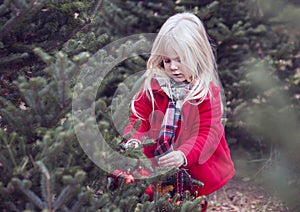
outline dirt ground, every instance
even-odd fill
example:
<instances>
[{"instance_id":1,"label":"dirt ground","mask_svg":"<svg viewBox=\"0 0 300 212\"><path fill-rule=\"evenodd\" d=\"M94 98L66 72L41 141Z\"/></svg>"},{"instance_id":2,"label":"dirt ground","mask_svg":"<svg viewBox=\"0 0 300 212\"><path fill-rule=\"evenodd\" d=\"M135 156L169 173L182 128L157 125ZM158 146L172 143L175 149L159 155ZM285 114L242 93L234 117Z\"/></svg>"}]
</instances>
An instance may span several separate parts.
<instances>
[{"instance_id":1,"label":"dirt ground","mask_svg":"<svg viewBox=\"0 0 300 212\"><path fill-rule=\"evenodd\" d=\"M290 210L278 198L269 194L266 190L261 187L250 181L244 181L238 177L234 177L229 183L219 190L215 192L209 196L209 203L207 211L230 212L266 212L270 211L279 212L287 212Z\"/></svg>"}]
</instances>

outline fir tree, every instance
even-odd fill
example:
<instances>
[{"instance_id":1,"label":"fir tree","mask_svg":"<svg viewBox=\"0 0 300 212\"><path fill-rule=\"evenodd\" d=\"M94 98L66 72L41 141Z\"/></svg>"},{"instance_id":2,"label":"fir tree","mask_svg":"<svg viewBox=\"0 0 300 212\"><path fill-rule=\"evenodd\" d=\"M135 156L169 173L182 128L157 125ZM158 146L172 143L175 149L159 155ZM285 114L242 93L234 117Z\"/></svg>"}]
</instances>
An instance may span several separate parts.
<instances>
[{"instance_id":1,"label":"fir tree","mask_svg":"<svg viewBox=\"0 0 300 212\"><path fill-rule=\"evenodd\" d=\"M201 17L216 48L220 77L224 86L227 99L227 127L229 142L238 139L238 145L256 148L258 143L268 146L280 147L289 155L288 160L296 163L292 170L296 175L286 178L294 188L299 188L297 166L299 159L295 146L285 144L287 138L295 141L299 138L293 129L299 120L299 113L290 113L290 109L299 110L299 92L299 34L285 28L289 15L277 17L264 1L161 1L88 1L46 0L42 1L2 0L0 7L0 68L1 74L0 83L0 141L0 180L1 210L19 211L26 210L39 211L44 209L65 211L88 210L144 211L159 210L177 211L196 210L200 200L186 193L182 203L177 205L178 194L169 202L169 195L156 193L153 201L144 192L149 184L157 179L142 179L126 184L126 177L119 180L117 186L111 186L108 173L96 166L92 159L105 157L104 162L113 167L121 164L129 174L138 167L150 168L142 154L141 148L128 150L124 152L120 149L119 142L123 139L114 123L122 128L127 121L129 98L138 90L138 85L132 82L124 83L127 77L145 69L147 55L133 55L125 60L118 60L112 71L102 73L106 79L101 78L101 70L115 62L122 51L139 45L137 41L131 41L115 49L115 54L111 55L105 50L99 50L111 42L133 34L157 32L162 23L171 15L183 11L191 11ZM89 132L94 126L90 123L95 123L110 147L121 154L132 158L133 164L124 163L114 164L114 156L93 139L94 134ZM87 105L79 105L85 109L94 106L95 119L86 118L84 124L72 112L72 100L77 97L85 97ZM88 129L85 137L94 151L91 159L80 145L75 129L83 125ZM79 72L86 69L85 80L92 76L100 77L101 87L98 80L93 84L85 83L82 89L75 89L78 82ZM291 129L282 135L271 129L263 128L260 132L259 127L271 125L275 121L270 117L276 112L278 127L284 125ZM297 8L281 4L285 14L296 14ZM288 106L276 97L282 96L282 91L287 93L286 101L291 102ZM268 75L264 88L259 81ZM246 132L255 129L256 137ZM290 197L291 205L296 205L294 198ZM257 120L264 121L257 128ZM265 152L260 158L273 152ZM280 183L286 188L291 188L284 183ZM135 163L142 159L144 164ZM115 112L111 115L107 112L111 110ZM97 88L96 94L90 91ZM252 114L258 114L259 119Z\"/></svg>"}]
</instances>

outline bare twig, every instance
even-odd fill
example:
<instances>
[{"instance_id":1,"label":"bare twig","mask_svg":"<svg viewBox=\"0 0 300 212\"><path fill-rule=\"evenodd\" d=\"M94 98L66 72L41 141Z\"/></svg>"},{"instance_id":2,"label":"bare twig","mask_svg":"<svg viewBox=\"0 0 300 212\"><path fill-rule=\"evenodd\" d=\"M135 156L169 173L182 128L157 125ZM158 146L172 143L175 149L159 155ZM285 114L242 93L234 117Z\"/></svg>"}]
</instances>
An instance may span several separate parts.
<instances>
[{"instance_id":1,"label":"bare twig","mask_svg":"<svg viewBox=\"0 0 300 212\"><path fill-rule=\"evenodd\" d=\"M233 208L234 208L234 210L238 211L236 212L240 211L240 208L234 205L230 199L229 199L226 191L224 187L222 188L224 189L222 189L224 193L224 197L225 197L227 203Z\"/></svg>"},{"instance_id":2,"label":"bare twig","mask_svg":"<svg viewBox=\"0 0 300 212\"><path fill-rule=\"evenodd\" d=\"M265 212L272 201L271 202L272 198L271 196L268 200L268 202L262 207L262 211Z\"/></svg>"},{"instance_id":3,"label":"bare twig","mask_svg":"<svg viewBox=\"0 0 300 212\"><path fill-rule=\"evenodd\" d=\"M95 17L97 13L103 2L103 0L99 0L97 3L97 4L93 12L92 17L93 19Z\"/></svg>"},{"instance_id":4,"label":"bare twig","mask_svg":"<svg viewBox=\"0 0 300 212\"><path fill-rule=\"evenodd\" d=\"M267 165L272 161L273 155L273 149L271 144L270 156L269 157L263 165L253 176L253 178L256 178L260 172L262 172Z\"/></svg>"}]
</instances>

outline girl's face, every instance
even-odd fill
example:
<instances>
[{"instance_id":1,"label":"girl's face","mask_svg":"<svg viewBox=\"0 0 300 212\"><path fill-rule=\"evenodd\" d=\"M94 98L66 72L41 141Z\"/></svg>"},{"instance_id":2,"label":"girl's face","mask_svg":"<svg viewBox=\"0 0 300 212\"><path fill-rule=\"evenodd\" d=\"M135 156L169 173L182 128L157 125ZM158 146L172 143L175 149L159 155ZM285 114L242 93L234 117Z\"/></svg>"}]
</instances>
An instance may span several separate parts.
<instances>
[{"instance_id":1,"label":"girl's face","mask_svg":"<svg viewBox=\"0 0 300 212\"><path fill-rule=\"evenodd\" d=\"M192 74L191 70L188 69L187 66L183 65L181 62L179 57L173 48L168 48L165 55L162 57L163 61L163 65L164 69L169 77L173 79L176 82L182 82L186 81L191 82Z\"/></svg>"}]
</instances>

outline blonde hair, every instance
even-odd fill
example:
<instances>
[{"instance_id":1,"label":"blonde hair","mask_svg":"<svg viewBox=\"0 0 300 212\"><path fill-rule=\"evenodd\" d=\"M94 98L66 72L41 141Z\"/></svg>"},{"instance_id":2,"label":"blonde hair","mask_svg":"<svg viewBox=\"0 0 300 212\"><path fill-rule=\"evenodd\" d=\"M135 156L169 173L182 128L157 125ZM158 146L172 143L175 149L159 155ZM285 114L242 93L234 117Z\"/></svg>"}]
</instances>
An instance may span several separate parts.
<instances>
[{"instance_id":1,"label":"blonde hair","mask_svg":"<svg viewBox=\"0 0 300 212\"><path fill-rule=\"evenodd\" d=\"M185 98L184 102L192 100L198 104L201 103L210 91L210 82L211 82L220 87L220 85L216 68L216 63L213 50L204 26L200 19L192 13L185 12L183 13L179 13L170 17L162 26L153 44L150 57L147 63L147 70L145 73L146 77L143 89L147 94L151 100L153 108L154 109L154 101L151 85L151 79L158 75L167 77L162 66L163 57L168 48L172 47L180 59L181 63L189 68L192 73L192 88ZM134 113L136 113L134 107L134 100L132 103L132 109Z\"/></svg>"}]
</instances>

